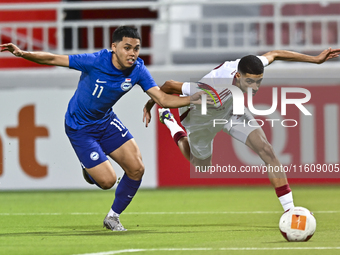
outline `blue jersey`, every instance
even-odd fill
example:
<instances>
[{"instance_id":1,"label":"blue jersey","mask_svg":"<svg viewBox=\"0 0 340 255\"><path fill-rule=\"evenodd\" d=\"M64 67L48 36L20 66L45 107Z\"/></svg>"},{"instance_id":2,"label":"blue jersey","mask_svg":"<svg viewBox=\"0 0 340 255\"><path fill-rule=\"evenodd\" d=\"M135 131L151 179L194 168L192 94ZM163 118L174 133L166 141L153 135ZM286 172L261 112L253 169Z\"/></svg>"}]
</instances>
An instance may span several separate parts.
<instances>
[{"instance_id":1,"label":"blue jersey","mask_svg":"<svg viewBox=\"0 0 340 255\"><path fill-rule=\"evenodd\" d=\"M112 64L112 56L113 52L105 49L92 54L69 55L69 67L78 70L82 72L77 89L74 94L69 103L65 118L66 124L73 129L79 129L85 126L104 123L109 117L112 112L112 106L126 93L136 84L139 84L142 88L145 91L157 85L146 68L142 59L138 58L132 67L125 70L119 70Z\"/></svg>"}]
</instances>

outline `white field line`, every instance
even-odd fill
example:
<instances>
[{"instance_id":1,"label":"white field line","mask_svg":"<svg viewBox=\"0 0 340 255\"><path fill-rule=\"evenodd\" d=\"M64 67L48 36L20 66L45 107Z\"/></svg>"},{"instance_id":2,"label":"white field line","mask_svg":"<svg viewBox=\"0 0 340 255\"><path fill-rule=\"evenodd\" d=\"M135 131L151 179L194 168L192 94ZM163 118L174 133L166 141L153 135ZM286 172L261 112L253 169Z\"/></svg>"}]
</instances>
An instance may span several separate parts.
<instances>
[{"instance_id":1,"label":"white field line","mask_svg":"<svg viewBox=\"0 0 340 255\"><path fill-rule=\"evenodd\" d=\"M184 215L205 214L259 214L273 214L284 213L281 211L223 211L221 212L125 212L124 215ZM104 213L94 212L71 212L69 213L0 213L0 216L45 216L43 215L49 216L70 215L100 215ZM313 211L313 213L318 214L327 214L340 213L340 211Z\"/></svg>"},{"instance_id":2,"label":"white field line","mask_svg":"<svg viewBox=\"0 0 340 255\"><path fill-rule=\"evenodd\" d=\"M127 253L149 252L158 251L262 251L291 250L340 250L340 247L269 247L265 248L261 247L237 247L233 248L170 248L148 249L129 249L113 251L101 252L95 253L77 254L80 255L111 255Z\"/></svg>"}]
</instances>

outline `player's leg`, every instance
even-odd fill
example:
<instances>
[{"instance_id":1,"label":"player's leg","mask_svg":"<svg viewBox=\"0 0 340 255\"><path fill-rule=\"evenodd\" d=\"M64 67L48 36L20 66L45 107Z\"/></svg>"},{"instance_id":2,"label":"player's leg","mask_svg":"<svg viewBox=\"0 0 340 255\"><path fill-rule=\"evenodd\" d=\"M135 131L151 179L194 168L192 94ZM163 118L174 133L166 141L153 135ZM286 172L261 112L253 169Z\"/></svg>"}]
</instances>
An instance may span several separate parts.
<instances>
[{"instance_id":1,"label":"player's leg","mask_svg":"<svg viewBox=\"0 0 340 255\"><path fill-rule=\"evenodd\" d=\"M125 172L117 187L115 194L115 198L112 205L110 210L104 220L104 227L113 230L126 230L121 224L119 220L119 216L126 208L129 205L139 188L141 183L142 177L144 173L144 163L143 165L141 154L137 145L134 139L130 139L122 145L117 149L110 153L109 156L119 164Z\"/></svg>"},{"instance_id":2,"label":"player's leg","mask_svg":"<svg viewBox=\"0 0 340 255\"><path fill-rule=\"evenodd\" d=\"M180 138L177 143L178 146L181 152L186 159L190 161L190 148L187 136Z\"/></svg>"},{"instance_id":3,"label":"player's leg","mask_svg":"<svg viewBox=\"0 0 340 255\"><path fill-rule=\"evenodd\" d=\"M251 148L254 152L258 154L265 163L267 167L272 167L277 169L281 169L281 164L277 158L271 145L268 141L262 128L257 128L251 132L248 136L246 141L246 145ZM268 175L270 180L272 184L275 188L280 187L288 183L285 172L281 171L276 172L274 171L268 171Z\"/></svg>"},{"instance_id":4,"label":"player's leg","mask_svg":"<svg viewBox=\"0 0 340 255\"><path fill-rule=\"evenodd\" d=\"M170 131L172 137L182 153L185 158L190 161L190 148L186 132L184 131L182 127L178 124L173 115L168 108L160 108L159 110L158 108L159 114L159 118L160 122L166 125Z\"/></svg>"},{"instance_id":5,"label":"player's leg","mask_svg":"<svg viewBox=\"0 0 340 255\"><path fill-rule=\"evenodd\" d=\"M212 159L211 155L206 158L203 159L195 157L194 155L191 155L191 163L195 166L211 166L212 164Z\"/></svg>"},{"instance_id":6,"label":"player's leg","mask_svg":"<svg viewBox=\"0 0 340 255\"><path fill-rule=\"evenodd\" d=\"M108 160L105 153L98 142L98 138L102 136L102 132L100 132L100 126L92 127L85 127L79 130L72 129L65 124L65 130L68 137L72 145L81 164L83 172L84 178L88 183L95 184L99 187L103 189L109 189L115 184L116 180L116 175L114 170L112 166Z\"/></svg>"},{"instance_id":7,"label":"player's leg","mask_svg":"<svg viewBox=\"0 0 340 255\"><path fill-rule=\"evenodd\" d=\"M269 166L277 169L281 169L281 171L275 172L277 171L268 171L268 176L271 183L275 189L277 195L283 207L284 211L288 210L294 206L293 200L292 193L287 180L285 172L281 168L281 164L277 158L271 145L268 141L262 128L257 128L250 133L246 141L246 145L252 149L252 150L258 154L265 163L269 170Z\"/></svg>"},{"instance_id":8,"label":"player's leg","mask_svg":"<svg viewBox=\"0 0 340 255\"><path fill-rule=\"evenodd\" d=\"M171 135L178 146L180 150L187 160L188 160L195 166L211 166L212 142L214 137L219 130L214 129L210 128L205 128L204 125L200 125L201 129L191 133L189 128L187 134L177 122L168 108L159 108L159 116L160 122L166 125L170 131ZM188 136L189 134L190 138L190 143Z\"/></svg>"},{"instance_id":9,"label":"player's leg","mask_svg":"<svg viewBox=\"0 0 340 255\"><path fill-rule=\"evenodd\" d=\"M105 190L108 189L112 188L116 182L117 179L116 174L109 160L107 160L94 167L90 168L85 168L86 173L87 172L88 176L92 182L93 182L99 187Z\"/></svg>"},{"instance_id":10,"label":"player's leg","mask_svg":"<svg viewBox=\"0 0 340 255\"><path fill-rule=\"evenodd\" d=\"M127 207L136 193L141 183L142 177L144 173L144 165L142 161L142 157L139 149L134 139L130 139L119 148L111 153L110 152L110 157L114 160L121 166L125 173L120 181L116 190L116 198L114 202L112 207L115 212L119 214Z\"/></svg>"},{"instance_id":11,"label":"player's leg","mask_svg":"<svg viewBox=\"0 0 340 255\"><path fill-rule=\"evenodd\" d=\"M128 130L118 118L116 115L113 115L109 125L106 128L105 132L100 141L101 146L106 153L108 155L122 167L125 172L117 187L114 200L110 210L104 220L104 227L113 230L126 230L121 224L119 220L120 215L130 203L137 191L141 183L141 180L144 173L144 166L140 151L133 137Z\"/></svg>"},{"instance_id":12,"label":"player's leg","mask_svg":"<svg viewBox=\"0 0 340 255\"><path fill-rule=\"evenodd\" d=\"M262 129L257 123L254 118L245 107L245 114L242 116L232 116L228 119L228 123L224 126L223 131L228 133L234 138L245 144L258 154L265 163L268 169L269 166L273 167L277 166L277 169L281 169L281 164L276 156L274 151L271 145L268 141L265 134ZM289 209L294 206L292 195L286 176L284 171L273 172L268 172L268 176L271 183L275 189L277 195L283 207L284 211ZM249 123L251 120L252 125L244 125L244 123Z\"/></svg>"}]
</instances>

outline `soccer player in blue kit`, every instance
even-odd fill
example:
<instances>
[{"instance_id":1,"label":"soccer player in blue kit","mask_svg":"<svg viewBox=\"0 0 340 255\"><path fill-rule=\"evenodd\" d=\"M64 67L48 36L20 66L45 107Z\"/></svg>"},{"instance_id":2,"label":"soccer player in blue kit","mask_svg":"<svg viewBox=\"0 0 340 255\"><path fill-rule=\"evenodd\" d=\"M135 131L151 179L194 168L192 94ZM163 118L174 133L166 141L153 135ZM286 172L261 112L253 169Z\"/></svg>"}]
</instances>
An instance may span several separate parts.
<instances>
[{"instance_id":1,"label":"soccer player in blue kit","mask_svg":"<svg viewBox=\"0 0 340 255\"><path fill-rule=\"evenodd\" d=\"M41 64L68 67L82 72L77 89L69 103L65 118L65 131L82 165L84 178L90 183L94 184L103 189L110 189L115 183L117 178L114 170L108 159L107 155L119 164L125 172L117 187L113 204L103 223L104 227L113 231L126 231L118 218L129 204L139 188L144 171L144 167L140 151L133 137L128 130L113 111L112 106L136 84L140 85L143 89L155 102L163 107L177 108L190 104L190 99L199 99L199 94L189 97L180 97L169 95L161 91L144 65L143 61L138 57L140 49L140 36L136 28L122 26L113 31L111 51L106 49L91 54L67 55L59 55L46 52L30 52L21 50L15 45L11 43L0 45L2 51L8 51L17 56Z\"/></svg>"}]
</instances>

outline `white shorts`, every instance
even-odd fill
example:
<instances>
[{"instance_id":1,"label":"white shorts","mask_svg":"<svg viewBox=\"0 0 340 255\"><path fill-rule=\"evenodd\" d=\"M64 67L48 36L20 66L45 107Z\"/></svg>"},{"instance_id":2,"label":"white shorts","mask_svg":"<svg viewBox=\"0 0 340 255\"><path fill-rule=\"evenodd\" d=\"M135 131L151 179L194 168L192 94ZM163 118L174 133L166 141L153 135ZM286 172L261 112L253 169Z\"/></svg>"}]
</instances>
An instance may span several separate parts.
<instances>
[{"instance_id":1,"label":"white shorts","mask_svg":"<svg viewBox=\"0 0 340 255\"><path fill-rule=\"evenodd\" d=\"M260 126L251 114L247 108L245 108L244 115L238 115L224 114L223 112L208 116L203 116L198 114L187 112L187 115L183 121L181 121L187 132L190 147L192 155L199 159L204 160L212 155L214 138L218 132L222 130L241 142L245 144L248 136L251 132L261 127ZM181 116L186 112L186 109L180 107L179 111Z\"/></svg>"}]
</instances>

